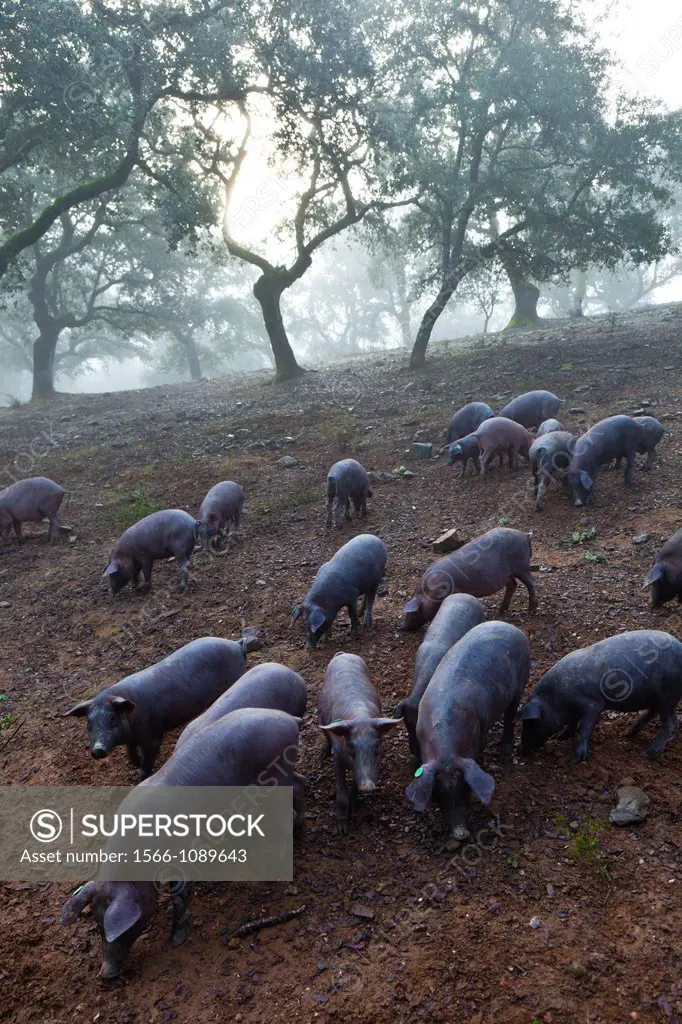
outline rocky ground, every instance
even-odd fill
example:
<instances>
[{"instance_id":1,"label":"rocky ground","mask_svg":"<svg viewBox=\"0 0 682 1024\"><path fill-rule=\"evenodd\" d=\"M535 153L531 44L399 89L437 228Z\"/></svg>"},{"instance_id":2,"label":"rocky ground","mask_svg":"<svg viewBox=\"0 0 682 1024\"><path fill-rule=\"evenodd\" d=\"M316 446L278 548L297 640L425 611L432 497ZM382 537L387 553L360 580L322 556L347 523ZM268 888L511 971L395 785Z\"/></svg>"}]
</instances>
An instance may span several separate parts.
<instances>
[{"instance_id":1,"label":"rocky ground","mask_svg":"<svg viewBox=\"0 0 682 1024\"><path fill-rule=\"evenodd\" d=\"M624 716L605 715L595 734L590 762L572 768L570 744L554 741L533 758L498 764L494 736L487 763L498 784L490 810L475 806L473 841L452 848L436 811L416 815L402 794L412 772L402 728L387 740L378 794L359 808L347 838L333 832L333 780L315 724L316 698L328 658L339 649L363 654L388 713L409 689L419 636L399 631L400 608L429 563L433 538L454 525L471 537L501 523L532 532L540 608L531 619L520 587L508 617L530 636L533 680L566 652L627 628L663 628L682 638L682 623L674 606L652 613L641 584L660 542L682 524L682 308L662 307L641 314L564 324L475 345L436 349L425 372L411 375L396 354L334 366L279 388L260 375L93 397L79 396L0 413L0 471L4 485L23 475L49 475L71 491L64 518L71 529L55 547L44 544L44 529L27 527L28 542L0 553L1 712L11 717L0 737L0 778L4 784L134 784L136 777L120 749L102 763L89 756L83 722L59 717L70 704L203 634L237 637L243 621L262 630L266 646L249 660L281 660L301 672L311 688L302 736L302 770L308 780L308 816L291 883L197 885L193 929L183 948L170 948L165 906L132 953L123 983L108 989L98 984L99 942L91 920L61 929L58 912L70 886L0 883L0 1020L113 1024L300 1021L567 1024L676 1021L682 1014L681 877L682 740L654 764L643 757L649 736L626 740ZM442 457L413 463L407 453L413 439L435 442L455 407L477 398L500 408L513 394L543 386L567 398L563 422L577 434L603 416L646 406L670 430L657 467L626 491L619 473L603 473L586 519L554 488L541 515L533 509L526 468L458 479ZM241 481L247 495L242 541L226 557L197 557L188 593L178 595L173 564L157 565L152 594L109 597L101 577L112 543L129 521L159 507L183 507L195 512L207 488L224 477ZM385 593L376 601L374 632L354 642L340 621L331 642L310 653L288 617L321 563L352 534L368 529L385 539L390 552ZM404 465L416 475L376 484L367 522L327 533L322 498L326 469L351 454L379 473ZM630 784L644 789L652 802L645 823L625 828L607 827L618 787ZM228 933L243 921L306 905L297 919L236 941ZM290 469L277 464L284 454L297 460ZM499 597L485 603L494 616Z\"/></svg>"}]
</instances>

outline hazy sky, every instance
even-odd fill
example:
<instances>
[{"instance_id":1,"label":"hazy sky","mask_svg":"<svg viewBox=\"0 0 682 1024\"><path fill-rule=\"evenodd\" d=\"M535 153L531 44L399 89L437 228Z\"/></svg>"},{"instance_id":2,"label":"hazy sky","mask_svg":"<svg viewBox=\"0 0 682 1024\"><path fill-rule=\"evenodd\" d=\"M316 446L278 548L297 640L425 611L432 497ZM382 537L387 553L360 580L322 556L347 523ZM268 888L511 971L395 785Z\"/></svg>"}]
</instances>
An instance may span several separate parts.
<instances>
[{"instance_id":1,"label":"hazy sky","mask_svg":"<svg viewBox=\"0 0 682 1024\"><path fill-rule=\"evenodd\" d=\"M669 0L621 0L604 27L603 41L611 46L624 63L623 82L654 99L661 99L672 108L682 106L682 6Z\"/></svg>"}]
</instances>

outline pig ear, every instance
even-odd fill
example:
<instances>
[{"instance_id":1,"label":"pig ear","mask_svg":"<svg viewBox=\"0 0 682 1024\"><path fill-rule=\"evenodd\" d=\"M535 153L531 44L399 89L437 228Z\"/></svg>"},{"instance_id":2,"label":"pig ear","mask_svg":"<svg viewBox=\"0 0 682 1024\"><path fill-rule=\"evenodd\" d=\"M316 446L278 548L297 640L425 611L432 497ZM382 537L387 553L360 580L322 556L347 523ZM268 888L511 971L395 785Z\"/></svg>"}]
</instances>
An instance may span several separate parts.
<instances>
[{"instance_id":1,"label":"pig ear","mask_svg":"<svg viewBox=\"0 0 682 1024\"><path fill-rule=\"evenodd\" d=\"M67 717L71 716L76 717L83 717L87 715L93 702L93 698L79 703L69 710L63 713L61 717Z\"/></svg>"},{"instance_id":2,"label":"pig ear","mask_svg":"<svg viewBox=\"0 0 682 1024\"><path fill-rule=\"evenodd\" d=\"M385 732L399 724L401 718L397 718L378 718L372 719L372 725L381 733Z\"/></svg>"},{"instance_id":3,"label":"pig ear","mask_svg":"<svg viewBox=\"0 0 682 1024\"><path fill-rule=\"evenodd\" d=\"M642 587L642 589L646 589L654 583L664 578L665 572L663 565L661 563L657 563L652 566Z\"/></svg>"},{"instance_id":4,"label":"pig ear","mask_svg":"<svg viewBox=\"0 0 682 1024\"><path fill-rule=\"evenodd\" d=\"M495 781L491 776L481 769L474 759L467 758L461 758L456 761L456 765L462 772L465 780L469 786L481 802L487 805L490 803L495 787Z\"/></svg>"},{"instance_id":5,"label":"pig ear","mask_svg":"<svg viewBox=\"0 0 682 1024\"><path fill-rule=\"evenodd\" d=\"M320 729L326 732L330 732L335 735L343 737L349 734L352 724L350 721L344 720L338 720L340 721L333 722L327 725L319 725Z\"/></svg>"},{"instance_id":6,"label":"pig ear","mask_svg":"<svg viewBox=\"0 0 682 1024\"><path fill-rule=\"evenodd\" d=\"M120 571L120 564L116 559L112 559L103 574L103 578L114 574Z\"/></svg>"},{"instance_id":7,"label":"pig ear","mask_svg":"<svg viewBox=\"0 0 682 1024\"><path fill-rule=\"evenodd\" d=\"M293 609L290 621L290 625L291 627L302 614L302 605L298 605Z\"/></svg>"},{"instance_id":8,"label":"pig ear","mask_svg":"<svg viewBox=\"0 0 682 1024\"><path fill-rule=\"evenodd\" d=\"M428 804L431 797L435 778L435 766L426 764L420 767L417 771L415 779L405 790L405 794L417 811L423 812Z\"/></svg>"},{"instance_id":9,"label":"pig ear","mask_svg":"<svg viewBox=\"0 0 682 1024\"><path fill-rule=\"evenodd\" d=\"M403 613L416 612L420 610L420 600L418 597L414 597L403 607Z\"/></svg>"},{"instance_id":10,"label":"pig ear","mask_svg":"<svg viewBox=\"0 0 682 1024\"><path fill-rule=\"evenodd\" d=\"M320 608L314 608L308 616L308 625L313 632L317 630L326 623L326 617Z\"/></svg>"},{"instance_id":11,"label":"pig ear","mask_svg":"<svg viewBox=\"0 0 682 1024\"><path fill-rule=\"evenodd\" d=\"M531 700L526 706L522 708L517 715L517 720L523 721L536 720L542 719L542 707L539 701L535 701Z\"/></svg>"},{"instance_id":12,"label":"pig ear","mask_svg":"<svg viewBox=\"0 0 682 1024\"><path fill-rule=\"evenodd\" d=\"M137 902L129 892L122 892L109 904L104 915L103 925L105 940L110 943L116 941L138 921L142 915L142 910Z\"/></svg>"},{"instance_id":13,"label":"pig ear","mask_svg":"<svg viewBox=\"0 0 682 1024\"><path fill-rule=\"evenodd\" d=\"M115 711L122 713L132 712L136 706L135 702L132 701L127 698L120 696L112 696L109 702Z\"/></svg>"},{"instance_id":14,"label":"pig ear","mask_svg":"<svg viewBox=\"0 0 682 1024\"><path fill-rule=\"evenodd\" d=\"M583 487L587 490L592 489L593 485L593 481L591 476L585 471L581 469L580 474L580 481Z\"/></svg>"},{"instance_id":15,"label":"pig ear","mask_svg":"<svg viewBox=\"0 0 682 1024\"><path fill-rule=\"evenodd\" d=\"M62 926L68 926L74 924L84 909L92 900L95 890L95 883L88 882L77 890L64 904L61 910L60 921Z\"/></svg>"}]
</instances>

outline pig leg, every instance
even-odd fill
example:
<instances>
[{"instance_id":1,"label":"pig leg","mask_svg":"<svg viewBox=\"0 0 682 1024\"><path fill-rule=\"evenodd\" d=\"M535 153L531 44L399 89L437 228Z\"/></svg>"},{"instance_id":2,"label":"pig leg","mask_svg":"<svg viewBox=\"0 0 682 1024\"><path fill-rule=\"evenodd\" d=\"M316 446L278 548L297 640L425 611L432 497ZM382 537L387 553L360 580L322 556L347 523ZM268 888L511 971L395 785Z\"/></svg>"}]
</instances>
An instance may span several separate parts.
<instances>
[{"instance_id":1,"label":"pig leg","mask_svg":"<svg viewBox=\"0 0 682 1024\"><path fill-rule=\"evenodd\" d=\"M579 738L574 757L574 763L579 763L587 760L589 744L590 738L599 718L602 708L597 705L588 705L583 709L578 733Z\"/></svg>"},{"instance_id":2,"label":"pig leg","mask_svg":"<svg viewBox=\"0 0 682 1024\"><path fill-rule=\"evenodd\" d=\"M515 446L511 446L508 450L508 458L510 471L513 472L516 470L518 463L518 450Z\"/></svg>"},{"instance_id":3,"label":"pig leg","mask_svg":"<svg viewBox=\"0 0 682 1024\"><path fill-rule=\"evenodd\" d=\"M480 475L483 477L486 473L488 464L492 455L491 451L486 450L481 454L479 459L480 471Z\"/></svg>"},{"instance_id":4,"label":"pig leg","mask_svg":"<svg viewBox=\"0 0 682 1024\"><path fill-rule=\"evenodd\" d=\"M48 542L56 541L59 537L60 527L61 523L59 513L57 510L52 516L48 516L49 521Z\"/></svg>"},{"instance_id":5,"label":"pig leg","mask_svg":"<svg viewBox=\"0 0 682 1024\"><path fill-rule=\"evenodd\" d=\"M351 624L351 636L357 636L359 631L359 622L356 602L355 600L348 604L347 607ZM371 615L370 617L370 623L371 621Z\"/></svg>"},{"instance_id":6,"label":"pig leg","mask_svg":"<svg viewBox=\"0 0 682 1024\"><path fill-rule=\"evenodd\" d=\"M576 717L561 730L557 735L557 739L562 740L573 738L577 731L580 719Z\"/></svg>"},{"instance_id":7,"label":"pig leg","mask_svg":"<svg viewBox=\"0 0 682 1024\"><path fill-rule=\"evenodd\" d=\"M142 586L137 588L139 592L147 592L151 587L152 570L153 562L150 560L146 560L142 563L141 568L144 578L144 582ZM139 576L139 569L136 577Z\"/></svg>"},{"instance_id":8,"label":"pig leg","mask_svg":"<svg viewBox=\"0 0 682 1024\"><path fill-rule=\"evenodd\" d=\"M331 528L332 524L332 513L334 502L334 496L330 494L327 498L326 505L327 516L326 523L327 528Z\"/></svg>"},{"instance_id":9,"label":"pig leg","mask_svg":"<svg viewBox=\"0 0 682 1024\"><path fill-rule=\"evenodd\" d=\"M131 583L135 590L140 590L139 577L141 569L139 563L135 562L133 564L133 574L131 578Z\"/></svg>"},{"instance_id":10,"label":"pig leg","mask_svg":"<svg viewBox=\"0 0 682 1024\"><path fill-rule=\"evenodd\" d=\"M654 465L656 452L655 453L655 448L647 451L647 458L645 462L641 468L644 471L650 471Z\"/></svg>"},{"instance_id":11,"label":"pig leg","mask_svg":"<svg viewBox=\"0 0 682 1024\"><path fill-rule=\"evenodd\" d=\"M335 799L336 824L338 833L344 835L348 833L349 829L350 805L350 794L347 786L344 760L341 751L336 747L333 752L336 791Z\"/></svg>"},{"instance_id":12,"label":"pig leg","mask_svg":"<svg viewBox=\"0 0 682 1024\"><path fill-rule=\"evenodd\" d=\"M346 522L351 522L351 503L350 498L346 498L344 509L344 518Z\"/></svg>"},{"instance_id":13,"label":"pig leg","mask_svg":"<svg viewBox=\"0 0 682 1024\"><path fill-rule=\"evenodd\" d=\"M23 540L22 525L21 521L14 519L13 524L18 543L19 545L23 544Z\"/></svg>"},{"instance_id":14,"label":"pig leg","mask_svg":"<svg viewBox=\"0 0 682 1024\"><path fill-rule=\"evenodd\" d=\"M650 759L655 759L663 752L665 748L675 737L678 731L679 725L675 708L664 711L659 711L662 723L662 727L647 751L647 757Z\"/></svg>"},{"instance_id":15,"label":"pig leg","mask_svg":"<svg viewBox=\"0 0 682 1024\"><path fill-rule=\"evenodd\" d=\"M537 610L538 606L536 592L536 585L531 573L519 573L516 578L527 588L529 597L529 614L534 614Z\"/></svg>"},{"instance_id":16,"label":"pig leg","mask_svg":"<svg viewBox=\"0 0 682 1024\"><path fill-rule=\"evenodd\" d=\"M142 779L146 779L153 774L155 760L158 755L161 745L161 740L149 741L142 745L142 754L140 766L141 775Z\"/></svg>"},{"instance_id":17,"label":"pig leg","mask_svg":"<svg viewBox=\"0 0 682 1024\"><path fill-rule=\"evenodd\" d=\"M627 486L631 486L633 482L635 463L635 450L634 448L626 454L626 467L624 475L624 484Z\"/></svg>"},{"instance_id":18,"label":"pig leg","mask_svg":"<svg viewBox=\"0 0 682 1024\"><path fill-rule=\"evenodd\" d=\"M543 476L543 477L538 484L536 476L536 495L535 493L536 507L536 511L542 511L544 507L544 498L547 487L547 478Z\"/></svg>"},{"instance_id":19,"label":"pig leg","mask_svg":"<svg viewBox=\"0 0 682 1024\"><path fill-rule=\"evenodd\" d=\"M505 591L502 603L499 609L499 614L502 615L506 613L510 605L512 598L517 587L516 579L512 577L506 585Z\"/></svg>"},{"instance_id":20,"label":"pig leg","mask_svg":"<svg viewBox=\"0 0 682 1024\"><path fill-rule=\"evenodd\" d=\"M138 745L134 743L131 743L127 745L128 756L131 763L134 767L140 769L141 767L141 757Z\"/></svg>"},{"instance_id":21,"label":"pig leg","mask_svg":"<svg viewBox=\"0 0 682 1024\"><path fill-rule=\"evenodd\" d=\"M649 709L634 722L628 729L625 734L628 739L637 736L648 723L655 717L656 713L655 709Z\"/></svg>"},{"instance_id":22,"label":"pig leg","mask_svg":"<svg viewBox=\"0 0 682 1024\"><path fill-rule=\"evenodd\" d=\"M373 588L364 595L363 608L363 627L369 630L372 626L372 611L378 588Z\"/></svg>"},{"instance_id":23,"label":"pig leg","mask_svg":"<svg viewBox=\"0 0 682 1024\"><path fill-rule=\"evenodd\" d=\"M171 945L176 948L185 942L187 931L191 925L191 913L189 909L189 901L191 893L190 884L182 883L177 889L173 885L172 904L173 911L171 933Z\"/></svg>"},{"instance_id":24,"label":"pig leg","mask_svg":"<svg viewBox=\"0 0 682 1024\"><path fill-rule=\"evenodd\" d=\"M184 592L188 586L189 578L189 570L191 567L191 561L189 558L185 558L181 563L179 591Z\"/></svg>"},{"instance_id":25,"label":"pig leg","mask_svg":"<svg viewBox=\"0 0 682 1024\"><path fill-rule=\"evenodd\" d=\"M500 746L500 751L503 758L511 758L514 746L514 728L519 701L514 701L509 705L504 714L503 729Z\"/></svg>"}]
</instances>

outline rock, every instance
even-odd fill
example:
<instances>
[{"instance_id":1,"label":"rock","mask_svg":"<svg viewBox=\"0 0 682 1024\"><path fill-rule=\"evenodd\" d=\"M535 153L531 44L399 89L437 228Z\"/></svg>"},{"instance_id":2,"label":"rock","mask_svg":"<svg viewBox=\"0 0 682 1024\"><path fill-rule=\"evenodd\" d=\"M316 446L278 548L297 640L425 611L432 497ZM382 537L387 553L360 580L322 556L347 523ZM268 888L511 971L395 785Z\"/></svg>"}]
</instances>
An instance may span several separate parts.
<instances>
[{"instance_id":1,"label":"rock","mask_svg":"<svg viewBox=\"0 0 682 1024\"><path fill-rule=\"evenodd\" d=\"M250 436L252 432L246 428L240 428L235 431L235 437L240 438L244 438Z\"/></svg>"},{"instance_id":2,"label":"rock","mask_svg":"<svg viewBox=\"0 0 682 1024\"><path fill-rule=\"evenodd\" d=\"M532 929L537 930L541 926L541 922L539 916L535 916L530 920L529 924Z\"/></svg>"},{"instance_id":3,"label":"rock","mask_svg":"<svg viewBox=\"0 0 682 1024\"><path fill-rule=\"evenodd\" d=\"M649 540L649 534L642 534L636 536L632 538L632 544L639 545L644 543Z\"/></svg>"},{"instance_id":4,"label":"rock","mask_svg":"<svg viewBox=\"0 0 682 1024\"><path fill-rule=\"evenodd\" d=\"M647 399L648 400L641 400L640 403L641 407L646 408L648 408L652 406L652 401Z\"/></svg>"},{"instance_id":5,"label":"rock","mask_svg":"<svg viewBox=\"0 0 682 1024\"><path fill-rule=\"evenodd\" d=\"M409 470L407 470L401 475L407 478L411 478L415 477L415 473Z\"/></svg>"},{"instance_id":6,"label":"rock","mask_svg":"<svg viewBox=\"0 0 682 1024\"><path fill-rule=\"evenodd\" d=\"M461 536L457 528L452 528L439 536L436 540L433 541L432 548L435 553L444 554L458 549L467 543L468 539Z\"/></svg>"},{"instance_id":7,"label":"rock","mask_svg":"<svg viewBox=\"0 0 682 1024\"><path fill-rule=\"evenodd\" d=\"M581 385L574 388L574 391L577 393L584 392L589 390L594 386L591 384L584 384L586 385Z\"/></svg>"},{"instance_id":8,"label":"rock","mask_svg":"<svg viewBox=\"0 0 682 1024\"><path fill-rule=\"evenodd\" d=\"M263 587L267 585L266 581L262 579L258 579L255 581L255 585Z\"/></svg>"},{"instance_id":9,"label":"rock","mask_svg":"<svg viewBox=\"0 0 682 1024\"><path fill-rule=\"evenodd\" d=\"M358 903L351 905L350 913L358 917L368 920L372 920L376 913L370 908Z\"/></svg>"},{"instance_id":10,"label":"rock","mask_svg":"<svg viewBox=\"0 0 682 1024\"><path fill-rule=\"evenodd\" d=\"M246 626L242 629L241 634L242 638L246 641L247 651L256 651L262 649L264 642L261 636L255 628Z\"/></svg>"},{"instance_id":11,"label":"rock","mask_svg":"<svg viewBox=\"0 0 682 1024\"><path fill-rule=\"evenodd\" d=\"M292 456L286 455L282 457L277 461L278 465L284 468L291 468L298 465L298 460Z\"/></svg>"},{"instance_id":12,"label":"rock","mask_svg":"<svg viewBox=\"0 0 682 1024\"><path fill-rule=\"evenodd\" d=\"M636 417L637 416L641 416L645 415L645 408L639 408L635 410L634 410L632 414L632 416Z\"/></svg>"},{"instance_id":13,"label":"rock","mask_svg":"<svg viewBox=\"0 0 682 1024\"><path fill-rule=\"evenodd\" d=\"M586 969L583 965L576 961L576 962L571 963L567 970L569 974L573 977L577 979L583 978L586 974Z\"/></svg>"},{"instance_id":14,"label":"rock","mask_svg":"<svg viewBox=\"0 0 682 1024\"><path fill-rule=\"evenodd\" d=\"M644 821L649 813L650 803L650 798L643 790L632 786L626 786L618 789L617 793L618 799L618 805L610 812L609 817L610 822L615 825L624 826L639 822Z\"/></svg>"},{"instance_id":15,"label":"rock","mask_svg":"<svg viewBox=\"0 0 682 1024\"><path fill-rule=\"evenodd\" d=\"M295 443L296 439L295 437L289 436L285 436L284 438L284 442L288 444L290 444Z\"/></svg>"},{"instance_id":16,"label":"rock","mask_svg":"<svg viewBox=\"0 0 682 1024\"><path fill-rule=\"evenodd\" d=\"M574 414L583 414L586 412L585 408L581 407L573 407L569 409L569 413Z\"/></svg>"},{"instance_id":17,"label":"rock","mask_svg":"<svg viewBox=\"0 0 682 1024\"><path fill-rule=\"evenodd\" d=\"M431 458L433 450L433 445L430 443L414 442L411 447L411 454L413 458L420 460Z\"/></svg>"},{"instance_id":18,"label":"rock","mask_svg":"<svg viewBox=\"0 0 682 1024\"><path fill-rule=\"evenodd\" d=\"M4 609L7 608L11 607L11 602L4 600L0 602L0 608Z\"/></svg>"}]
</instances>

